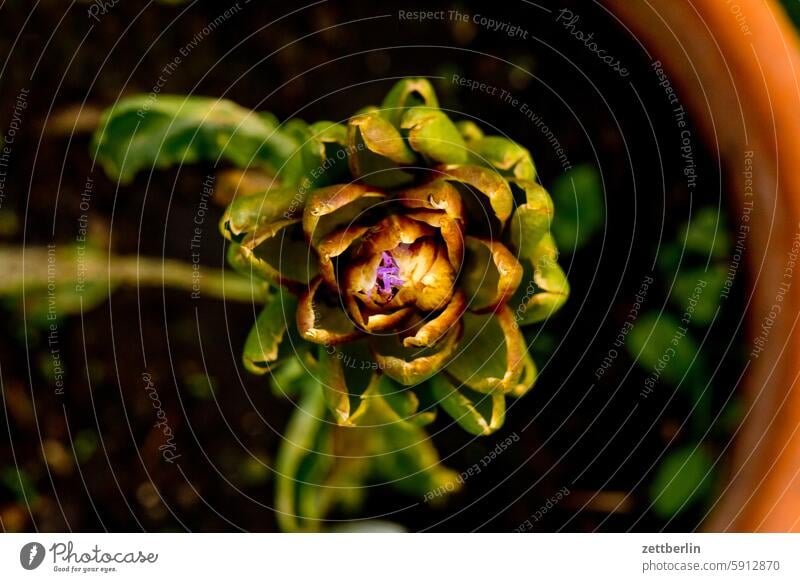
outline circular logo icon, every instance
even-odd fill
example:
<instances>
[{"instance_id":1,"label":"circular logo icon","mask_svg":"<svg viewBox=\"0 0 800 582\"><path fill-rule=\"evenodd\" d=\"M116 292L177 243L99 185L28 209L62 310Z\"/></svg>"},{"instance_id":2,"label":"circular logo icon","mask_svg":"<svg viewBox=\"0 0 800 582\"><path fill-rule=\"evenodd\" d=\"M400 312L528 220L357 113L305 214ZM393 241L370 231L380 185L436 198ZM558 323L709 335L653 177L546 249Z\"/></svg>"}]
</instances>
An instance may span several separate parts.
<instances>
[{"instance_id":1,"label":"circular logo icon","mask_svg":"<svg viewBox=\"0 0 800 582\"><path fill-rule=\"evenodd\" d=\"M23 568L27 570L33 570L40 566L45 557L45 549L43 545L37 542L29 542L23 546L20 552L20 562Z\"/></svg>"}]
</instances>

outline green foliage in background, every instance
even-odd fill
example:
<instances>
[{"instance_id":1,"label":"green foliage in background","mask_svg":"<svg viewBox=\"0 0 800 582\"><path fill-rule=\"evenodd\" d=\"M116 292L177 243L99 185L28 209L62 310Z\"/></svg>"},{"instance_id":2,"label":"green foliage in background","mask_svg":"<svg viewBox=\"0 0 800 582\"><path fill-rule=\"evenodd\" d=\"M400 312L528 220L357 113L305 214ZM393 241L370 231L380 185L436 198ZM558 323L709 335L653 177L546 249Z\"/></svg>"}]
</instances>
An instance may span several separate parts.
<instances>
[{"instance_id":1,"label":"green foliage in background","mask_svg":"<svg viewBox=\"0 0 800 582\"><path fill-rule=\"evenodd\" d=\"M713 457L709 452L698 446L691 445L674 451L667 455L658 468L650 488L650 496L654 512L661 518L670 518L684 510L691 507L693 503L707 499L710 493L713 482Z\"/></svg>"},{"instance_id":2,"label":"green foliage in background","mask_svg":"<svg viewBox=\"0 0 800 582\"><path fill-rule=\"evenodd\" d=\"M555 205L559 210L552 226L552 232L559 248L565 252L573 252L582 247L596 234L601 230L605 222L605 199L603 185L599 172L593 165L581 164L572 168L552 182L550 190Z\"/></svg>"},{"instance_id":3,"label":"green foliage in background","mask_svg":"<svg viewBox=\"0 0 800 582\"><path fill-rule=\"evenodd\" d=\"M202 277L204 294L229 300L262 303L266 296L266 284L252 281L235 273L218 273L174 260L110 255L105 251L89 244L66 243L47 246L0 246L0 262L5 266L4 276L0 280L0 299L15 312L25 312L27 322L46 329L52 321L88 311L106 301L111 293L120 287L170 287L192 291L197 276Z\"/></svg>"},{"instance_id":4,"label":"green foliage in background","mask_svg":"<svg viewBox=\"0 0 800 582\"><path fill-rule=\"evenodd\" d=\"M711 405L711 370L697 338L703 336L718 317L729 274L730 236L720 209L712 207L702 207L694 212L690 220L659 248L658 263L661 278L668 287L669 303L664 310L643 312L626 338L626 346L630 354L648 375L645 398L659 390L672 397L676 392L691 403L692 409L687 431L690 443L667 453L657 468L649 492L654 512L661 517L670 518L710 498L714 478L713 457L710 451L702 442L714 431L725 429L727 415L723 414L720 421L714 422ZM735 409L735 402L728 408Z\"/></svg>"}]
</instances>

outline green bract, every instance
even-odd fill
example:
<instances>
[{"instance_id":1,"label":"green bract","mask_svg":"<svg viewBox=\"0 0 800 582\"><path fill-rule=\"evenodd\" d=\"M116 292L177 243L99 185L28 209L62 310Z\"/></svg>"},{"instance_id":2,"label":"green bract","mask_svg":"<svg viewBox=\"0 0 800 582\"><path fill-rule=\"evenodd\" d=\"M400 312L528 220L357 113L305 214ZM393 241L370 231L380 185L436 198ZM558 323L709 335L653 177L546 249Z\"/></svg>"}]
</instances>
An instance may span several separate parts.
<instances>
[{"instance_id":1,"label":"green bract","mask_svg":"<svg viewBox=\"0 0 800 582\"><path fill-rule=\"evenodd\" d=\"M519 327L544 320L564 304L570 291L550 229L554 210L549 194L537 183L535 166L527 149L501 136L486 136L474 121L454 122L440 106L431 84L425 79L407 79L397 83L380 106L362 108L345 123L290 121L282 125L269 115L248 112L228 102L202 98L163 97L149 104L136 97L109 110L94 142L98 158L112 175L127 181L137 170L185 161L223 160L275 176L264 190L241 187L221 218L221 232L230 243L229 260L236 270L267 282L273 289L245 344L244 364L257 374L271 372L282 393L303 395L279 459L278 506L285 528L310 528L331 506L352 503L346 491L377 475L421 494L433 487L455 487L453 473L439 466L438 457L421 427L433 421L439 407L472 435L489 435L503 425L507 396L520 397L533 386L538 372ZM345 453L380 456L357 463L331 455L334 440Z\"/></svg>"}]
</instances>

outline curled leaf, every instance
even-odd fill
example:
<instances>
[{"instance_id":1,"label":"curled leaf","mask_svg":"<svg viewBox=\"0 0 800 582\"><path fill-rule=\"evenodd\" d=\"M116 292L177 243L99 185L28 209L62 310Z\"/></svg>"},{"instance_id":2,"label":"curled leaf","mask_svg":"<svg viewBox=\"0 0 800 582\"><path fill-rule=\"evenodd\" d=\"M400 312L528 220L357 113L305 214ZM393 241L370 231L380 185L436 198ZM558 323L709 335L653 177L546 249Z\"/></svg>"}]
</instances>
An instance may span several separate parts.
<instances>
[{"instance_id":1,"label":"curled leaf","mask_svg":"<svg viewBox=\"0 0 800 582\"><path fill-rule=\"evenodd\" d=\"M270 225L245 237L240 246L240 252L244 260L250 263L253 270L262 274L266 279L294 289L305 287L318 273L319 264L305 239L300 220L297 219Z\"/></svg>"},{"instance_id":2,"label":"curled leaf","mask_svg":"<svg viewBox=\"0 0 800 582\"><path fill-rule=\"evenodd\" d=\"M400 421L411 423L418 426L423 426L432 422L436 417L436 408L420 411L420 401L415 391L408 387L403 386L393 381L387 375L382 375L381 379L376 388L376 393L397 416Z\"/></svg>"},{"instance_id":3,"label":"curled leaf","mask_svg":"<svg viewBox=\"0 0 800 582\"><path fill-rule=\"evenodd\" d=\"M370 338L370 344L379 367L385 374L402 384L408 386L417 384L437 373L447 362L456 350L461 333L461 325L456 325L435 345L422 348L404 346L401 339L397 335L377 336Z\"/></svg>"},{"instance_id":4,"label":"curled leaf","mask_svg":"<svg viewBox=\"0 0 800 582\"><path fill-rule=\"evenodd\" d=\"M248 371L258 375L262 375L269 371L280 360L280 356L291 353L291 346L284 350L280 350L287 329L288 323L292 321L297 305L297 301L291 294L276 292L268 300L258 317L246 340L243 355L243 362Z\"/></svg>"},{"instance_id":5,"label":"curled leaf","mask_svg":"<svg viewBox=\"0 0 800 582\"><path fill-rule=\"evenodd\" d=\"M507 181L495 171L472 165L447 165L437 168L447 179L467 187L467 191L462 196L464 202L472 212L471 220L477 224L486 223L487 211L497 219L500 228L494 233L498 234L512 214L514 202L512 193ZM485 206L484 202L488 202L488 210Z\"/></svg>"},{"instance_id":6,"label":"curled leaf","mask_svg":"<svg viewBox=\"0 0 800 582\"><path fill-rule=\"evenodd\" d=\"M354 222L364 219L364 214L368 212L371 208L379 206L385 199L385 194L380 190L360 184L352 183L326 187L314 191L309 198L303 214L303 228L306 235L315 247L319 245L320 241L338 229L344 227L354 227Z\"/></svg>"},{"instance_id":7,"label":"curled leaf","mask_svg":"<svg viewBox=\"0 0 800 582\"><path fill-rule=\"evenodd\" d=\"M408 108L416 107L422 105L433 108L438 108L438 100L433 87L427 79L421 78L406 78L396 83L386 96L380 107L381 115L394 126L399 127L400 121Z\"/></svg>"},{"instance_id":8,"label":"curled leaf","mask_svg":"<svg viewBox=\"0 0 800 582\"><path fill-rule=\"evenodd\" d=\"M520 283L523 273L523 268L511 252L501 243L491 240L485 240L467 236L465 257L460 285L466 295L470 310L476 312L492 311L504 303L513 295Z\"/></svg>"},{"instance_id":9,"label":"curled leaf","mask_svg":"<svg viewBox=\"0 0 800 582\"><path fill-rule=\"evenodd\" d=\"M474 392L465 387L457 388L443 376L438 376L432 380L432 390L441 407L465 430L473 435L484 436L491 434L500 428L504 424L506 406L505 397L501 392L495 392L484 394Z\"/></svg>"},{"instance_id":10,"label":"curled leaf","mask_svg":"<svg viewBox=\"0 0 800 582\"><path fill-rule=\"evenodd\" d=\"M516 293L509 303L515 314L519 325L527 325L545 320L562 307L569 297L570 289L566 275L557 262L555 246L550 235L546 234L537 245L532 258L523 261L524 272L522 281Z\"/></svg>"},{"instance_id":11,"label":"curled leaf","mask_svg":"<svg viewBox=\"0 0 800 582\"><path fill-rule=\"evenodd\" d=\"M437 108L415 107L407 111L402 118L401 128L408 131L408 141L412 149L419 153L423 154L426 158L435 162L447 164L461 164L467 162L468 154L466 146L458 130L445 112Z\"/></svg>"},{"instance_id":12,"label":"curled leaf","mask_svg":"<svg viewBox=\"0 0 800 582\"><path fill-rule=\"evenodd\" d=\"M474 122L469 120L462 120L457 122L456 121L456 126L465 142L470 145L480 140L484 137L484 134L480 127Z\"/></svg>"},{"instance_id":13,"label":"curled leaf","mask_svg":"<svg viewBox=\"0 0 800 582\"><path fill-rule=\"evenodd\" d=\"M412 176L401 169L401 166L413 164L416 160L416 156L396 127L386 120L377 112L370 112L350 118L348 129L348 143L349 165L352 176L374 186L390 188L412 181Z\"/></svg>"},{"instance_id":14,"label":"curled leaf","mask_svg":"<svg viewBox=\"0 0 800 582\"><path fill-rule=\"evenodd\" d=\"M403 345L408 348L433 346L456 324L463 314L467 306L467 302L463 292L457 291L444 309L440 312L432 314L415 330L413 334L403 339Z\"/></svg>"},{"instance_id":15,"label":"curled leaf","mask_svg":"<svg viewBox=\"0 0 800 582\"><path fill-rule=\"evenodd\" d=\"M514 183L525 190L526 202L518 206L515 211L509 226L511 243L521 257L533 259L539 254L538 249L539 244L543 237L549 233L554 213L553 203L547 192L538 184L534 182L519 181Z\"/></svg>"},{"instance_id":16,"label":"curled leaf","mask_svg":"<svg viewBox=\"0 0 800 582\"><path fill-rule=\"evenodd\" d=\"M522 180L533 181L536 177L536 170L529 151L512 140L498 136L488 136L471 141L469 147L475 157L482 165L486 165L499 171L502 175Z\"/></svg>"},{"instance_id":17,"label":"curled leaf","mask_svg":"<svg viewBox=\"0 0 800 582\"><path fill-rule=\"evenodd\" d=\"M451 218L460 221L464 221L464 214L462 198L458 189L445 179L435 179L422 185L405 189L399 194L398 201L406 207L414 209L422 209L445 212Z\"/></svg>"},{"instance_id":18,"label":"curled leaf","mask_svg":"<svg viewBox=\"0 0 800 582\"><path fill-rule=\"evenodd\" d=\"M220 221L220 230L227 239L232 241L241 242L246 235L250 234L253 238L273 236L281 229L294 222L301 216L305 200L303 196L294 188L276 188L257 194L238 197L228 206Z\"/></svg>"},{"instance_id":19,"label":"curled leaf","mask_svg":"<svg viewBox=\"0 0 800 582\"><path fill-rule=\"evenodd\" d=\"M464 339L459 346L458 351L446 367L446 372L460 383L474 390L485 393L497 391L507 393L516 389L524 366L527 352L523 337L510 310L505 307L495 314L476 315L468 312L463 315Z\"/></svg>"},{"instance_id":20,"label":"curled leaf","mask_svg":"<svg viewBox=\"0 0 800 582\"><path fill-rule=\"evenodd\" d=\"M322 286L322 279L317 277L311 283L299 302L297 310L297 326L302 338L313 343L324 345L334 345L354 340L362 334L354 325L337 300L332 300L328 290Z\"/></svg>"},{"instance_id":21,"label":"curled leaf","mask_svg":"<svg viewBox=\"0 0 800 582\"><path fill-rule=\"evenodd\" d=\"M319 351L319 372L324 398L337 423L341 425L351 425L364 411L359 409L366 405L365 400L378 381L377 366L365 346L358 344L349 344L345 346L320 346Z\"/></svg>"}]
</instances>

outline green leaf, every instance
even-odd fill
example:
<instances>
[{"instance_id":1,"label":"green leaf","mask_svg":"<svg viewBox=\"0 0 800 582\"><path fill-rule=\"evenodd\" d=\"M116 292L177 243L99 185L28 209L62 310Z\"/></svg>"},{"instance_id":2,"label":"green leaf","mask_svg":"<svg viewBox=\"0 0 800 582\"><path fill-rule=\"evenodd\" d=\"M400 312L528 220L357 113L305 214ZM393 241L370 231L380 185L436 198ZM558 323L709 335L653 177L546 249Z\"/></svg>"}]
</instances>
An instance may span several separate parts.
<instances>
[{"instance_id":1,"label":"green leaf","mask_svg":"<svg viewBox=\"0 0 800 582\"><path fill-rule=\"evenodd\" d=\"M696 254L704 259L710 258L721 259L726 258L729 253L729 238L721 210L714 207L707 207L699 209L676 239L676 244L685 245L685 252Z\"/></svg>"},{"instance_id":2,"label":"green leaf","mask_svg":"<svg viewBox=\"0 0 800 582\"><path fill-rule=\"evenodd\" d=\"M324 423L325 406L321 389L317 386L309 386L300 401L288 424L276 458L276 518L283 531L298 531L318 528L316 521L324 514L326 509L321 503L312 511L302 514L299 499L303 495L302 490L313 487L313 483L298 479L298 475L304 464L308 465L310 458L318 455L315 444L320 438L320 431L323 440L328 437L328 430Z\"/></svg>"},{"instance_id":3,"label":"green leaf","mask_svg":"<svg viewBox=\"0 0 800 582\"><path fill-rule=\"evenodd\" d=\"M383 117L396 127L400 126L400 121L408 108L422 106L438 108L438 101L433 86L426 78L405 78L396 83L383 100L380 110Z\"/></svg>"},{"instance_id":4,"label":"green leaf","mask_svg":"<svg viewBox=\"0 0 800 582\"><path fill-rule=\"evenodd\" d=\"M318 273L318 263L305 238L300 219L269 225L244 239L239 250L243 258L236 261L249 263L253 272L268 281L297 288L307 287L309 283Z\"/></svg>"},{"instance_id":5,"label":"green leaf","mask_svg":"<svg viewBox=\"0 0 800 582\"><path fill-rule=\"evenodd\" d=\"M566 275L556 260L557 251L551 234L545 234L537 245L532 258L523 262L524 271L521 283L508 304L513 310L518 325L523 326L546 320L563 306L569 298L570 288Z\"/></svg>"},{"instance_id":6,"label":"green leaf","mask_svg":"<svg viewBox=\"0 0 800 582\"><path fill-rule=\"evenodd\" d=\"M418 347L404 345L399 335L373 335L369 340L377 364L383 373L400 383L407 386L418 384L440 371L458 348L458 341L461 330L459 326L455 326L433 346Z\"/></svg>"},{"instance_id":7,"label":"green leaf","mask_svg":"<svg viewBox=\"0 0 800 582\"><path fill-rule=\"evenodd\" d=\"M680 308L682 313L691 313L691 324L698 326L706 325L712 322L720 304L721 296L728 274L728 268L723 264L712 266L708 269L700 268L683 270L677 274L670 297Z\"/></svg>"},{"instance_id":8,"label":"green leaf","mask_svg":"<svg viewBox=\"0 0 800 582\"><path fill-rule=\"evenodd\" d=\"M467 312L463 317L464 329L463 338L454 357L445 370L460 383L474 390L485 393L497 390L506 393L515 389L525 366L526 349L522 335L509 309L505 307L496 313L478 315Z\"/></svg>"},{"instance_id":9,"label":"green leaf","mask_svg":"<svg viewBox=\"0 0 800 582\"><path fill-rule=\"evenodd\" d=\"M284 362L271 373L270 378L270 383L273 394L280 397L300 395L305 383L309 381L308 372L305 365L298 356L292 356L286 358Z\"/></svg>"},{"instance_id":10,"label":"green leaf","mask_svg":"<svg viewBox=\"0 0 800 582\"><path fill-rule=\"evenodd\" d=\"M422 154L434 162L449 164L458 164L465 163L468 158L468 152L465 144L457 128L446 114L438 108L415 107L406 111L402 119L401 127L408 131L408 141L412 149Z\"/></svg>"},{"instance_id":11,"label":"green leaf","mask_svg":"<svg viewBox=\"0 0 800 582\"><path fill-rule=\"evenodd\" d=\"M318 348L319 377L327 406L339 425L350 425L357 421L359 416L365 413L366 400L373 391L378 381L378 366L371 356L365 342L361 341L345 344L340 346L322 345Z\"/></svg>"},{"instance_id":12,"label":"green leaf","mask_svg":"<svg viewBox=\"0 0 800 582\"><path fill-rule=\"evenodd\" d=\"M436 414L436 409L420 411L420 402L419 398L413 389L408 387L403 386L384 375L381 378L376 387L376 392L397 416L400 420L413 423L419 426L423 426L435 420Z\"/></svg>"},{"instance_id":13,"label":"green leaf","mask_svg":"<svg viewBox=\"0 0 800 582\"><path fill-rule=\"evenodd\" d=\"M505 416L505 396L499 392L495 392L488 394L481 394L464 387L457 388L443 376L441 375L432 379L431 384L434 396L438 400L439 404L463 429L472 434L480 436L488 435L496 431L503 425Z\"/></svg>"},{"instance_id":14,"label":"green leaf","mask_svg":"<svg viewBox=\"0 0 800 582\"><path fill-rule=\"evenodd\" d=\"M484 133L477 124L470 120L462 120L457 122L456 121L456 126L465 142L470 145L470 147L476 143L484 137Z\"/></svg>"},{"instance_id":15,"label":"green leaf","mask_svg":"<svg viewBox=\"0 0 800 582\"><path fill-rule=\"evenodd\" d=\"M463 195L463 201L471 215L469 219L475 224L484 224L493 214L499 222L501 229L505 226L514 209L514 198L510 187L507 181L495 171L480 166L467 164L468 165L446 165L438 168L444 178L462 187L467 187ZM476 202L480 203L475 207Z\"/></svg>"},{"instance_id":16,"label":"green leaf","mask_svg":"<svg viewBox=\"0 0 800 582\"><path fill-rule=\"evenodd\" d=\"M326 420L324 399L320 387L311 381L290 421L278 454L276 468L276 507L279 523L285 531L312 531L321 529L321 521L334 506L353 509L361 503L367 483L386 482L410 495L421 498L432 491L452 492L459 488L458 475L442 465L430 438L420 426L401 420L381 396L370 398L362 426L338 426Z\"/></svg>"},{"instance_id":17,"label":"green leaf","mask_svg":"<svg viewBox=\"0 0 800 582\"><path fill-rule=\"evenodd\" d=\"M559 248L566 252L573 252L583 246L603 227L605 220L605 212L603 186L600 176L593 165L583 164L573 168L555 180L550 190L555 205L556 211L552 226L552 231Z\"/></svg>"},{"instance_id":18,"label":"green leaf","mask_svg":"<svg viewBox=\"0 0 800 582\"><path fill-rule=\"evenodd\" d=\"M512 244L517 250L521 258L535 259L538 254L539 243L545 235L549 233L554 214L554 206L551 198L544 188L535 182L519 181L512 183L525 191L526 200L525 204L519 205L516 209L510 223L510 236Z\"/></svg>"},{"instance_id":19,"label":"green leaf","mask_svg":"<svg viewBox=\"0 0 800 582\"><path fill-rule=\"evenodd\" d=\"M56 319L87 312L107 300L111 293L121 286L140 287L176 288L210 297L220 297L230 300L260 303L264 297L264 288L250 279L231 272L220 272L171 259L112 255L88 242L84 244L53 244L46 246L0 247L0 262L4 269L0 284L0 298L13 309L21 311L23 301L28 322L47 327Z\"/></svg>"},{"instance_id":20,"label":"green leaf","mask_svg":"<svg viewBox=\"0 0 800 582\"><path fill-rule=\"evenodd\" d=\"M27 320L47 327L51 321L90 310L105 301L121 282L116 268L123 259L109 260L109 256L105 251L90 245L65 244L53 245L46 247L29 246L23 247L0 247L0 262L3 266L3 276L0 280L0 294L11 306L20 308L24 300Z\"/></svg>"},{"instance_id":21,"label":"green leaf","mask_svg":"<svg viewBox=\"0 0 800 582\"><path fill-rule=\"evenodd\" d=\"M294 155L301 144L278 128L271 116L256 114L229 101L212 98L171 95L160 95L155 99L144 94L122 99L104 113L100 126L93 138L93 151L108 175L122 183L129 183L137 172L151 168L162 169L173 165L225 159L240 167L262 166L287 183L295 183L304 172L302 159Z\"/></svg>"},{"instance_id":22,"label":"green leaf","mask_svg":"<svg viewBox=\"0 0 800 582\"><path fill-rule=\"evenodd\" d=\"M30 477L23 469L7 466L0 473L0 483L12 492L18 503L28 505L35 504L39 498L34 482Z\"/></svg>"},{"instance_id":23,"label":"green leaf","mask_svg":"<svg viewBox=\"0 0 800 582\"><path fill-rule=\"evenodd\" d=\"M275 292L270 298L258 317L246 340L243 355L243 363L250 373L261 375L266 373L287 351L291 352L291 345L284 350L280 350L289 322L293 323L298 299L288 293Z\"/></svg>"},{"instance_id":24,"label":"green leaf","mask_svg":"<svg viewBox=\"0 0 800 582\"><path fill-rule=\"evenodd\" d=\"M236 198L226 209L220 222L220 230L227 239L232 241L241 242L245 235L256 233L260 236L264 236L268 231L271 235L300 218L304 207L305 197L294 188L273 188L268 191L258 194Z\"/></svg>"},{"instance_id":25,"label":"green leaf","mask_svg":"<svg viewBox=\"0 0 800 582\"><path fill-rule=\"evenodd\" d=\"M318 183L325 181L326 172L322 170L322 163L326 157L326 145L316 138L306 122L296 118L287 121L280 129L283 134L294 140L297 145L294 154L287 161L281 176L288 184L296 185L296 189L301 192L309 190Z\"/></svg>"},{"instance_id":26,"label":"green leaf","mask_svg":"<svg viewBox=\"0 0 800 582\"><path fill-rule=\"evenodd\" d=\"M318 121L309 126L310 131L317 140L324 144L335 144L346 148L347 140L347 127L341 124L329 121Z\"/></svg>"},{"instance_id":27,"label":"green leaf","mask_svg":"<svg viewBox=\"0 0 800 582\"><path fill-rule=\"evenodd\" d=\"M498 136L487 136L471 142L469 146L479 163L494 168L506 177L532 181L536 179L536 170L530 154L528 150L510 139Z\"/></svg>"},{"instance_id":28,"label":"green leaf","mask_svg":"<svg viewBox=\"0 0 800 582\"><path fill-rule=\"evenodd\" d=\"M570 289L567 278L560 265L551 259L544 258L539 261L534 270L532 280L536 290L525 303L520 304L519 319L519 325L527 325L544 321L560 309L568 300ZM531 287L525 286L523 292L528 293Z\"/></svg>"},{"instance_id":29,"label":"green leaf","mask_svg":"<svg viewBox=\"0 0 800 582\"><path fill-rule=\"evenodd\" d=\"M532 389L538 377L538 369L531 353L530 345L525 351L525 356L523 362L523 371L517 383L507 395L515 398L519 398L523 396Z\"/></svg>"},{"instance_id":30,"label":"green leaf","mask_svg":"<svg viewBox=\"0 0 800 582\"><path fill-rule=\"evenodd\" d=\"M371 455L370 471L378 478L390 483L401 491L418 498L423 498L432 491L449 493L460 489L459 475L442 464L433 442L429 435L413 422L403 422L395 416L383 399L378 399L371 409L373 415L370 420L374 428L354 430L365 430L367 436L356 433L353 438L364 440L370 443L369 451Z\"/></svg>"},{"instance_id":31,"label":"green leaf","mask_svg":"<svg viewBox=\"0 0 800 582\"><path fill-rule=\"evenodd\" d=\"M492 310L509 299L517 290L523 275L523 267L509 250L502 244L493 240L485 240L467 236L465 242L465 252L461 277L459 284L469 301L469 309L476 312Z\"/></svg>"},{"instance_id":32,"label":"green leaf","mask_svg":"<svg viewBox=\"0 0 800 582\"><path fill-rule=\"evenodd\" d=\"M654 389L655 384L665 381L682 389L692 403L691 427L694 435L699 439L712 423L711 390L708 380L708 372L703 355L699 353L699 346L689 332L687 321L680 321L670 314L649 312L642 315L627 336L626 347L631 355L649 376L642 391L647 390L647 394Z\"/></svg>"},{"instance_id":33,"label":"green leaf","mask_svg":"<svg viewBox=\"0 0 800 582\"><path fill-rule=\"evenodd\" d=\"M658 250L657 263L660 269L666 276L671 277L679 268L682 258L682 245L675 242L668 242L661 245Z\"/></svg>"},{"instance_id":34,"label":"green leaf","mask_svg":"<svg viewBox=\"0 0 800 582\"><path fill-rule=\"evenodd\" d=\"M658 467L653 481L650 488L650 497L654 513L662 518L667 519L689 508L695 503L707 498L711 491L713 480L713 473L712 469L713 459L710 453L703 448L695 445L690 445L669 454Z\"/></svg>"},{"instance_id":35,"label":"green leaf","mask_svg":"<svg viewBox=\"0 0 800 582\"><path fill-rule=\"evenodd\" d=\"M350 400L341 360L336 358L334 354L328 354L326 346L320 346L318 350L319 372L325 402L338 424L346 424L350 416Z\"/></svg>"},{"instance_id":36,"label":"green leaf","mask_svg":"<svg viewBox=\"0 0 800 582\"><path fill-rule=\"evenodd\" d=\"M699 374L702 368L702 362L699 357L695 360L699 347L680 321L670 314L650 311L642 315L627 336L626 347L631 355L646 372L655 373L669 382L677 385L685 376L691 378L691 374Z\"/></svg>"},{"instance_id":37,"label":"green leaf","mask_svg":"<svg viewBox=\"0 0 800 582\"><path fill-rule=\"evenodd\" d=\"M351 175L369 185L385 188L392 188L409 182L414 178L411 174L403 170L401 166L413 164L416 160L416 155L409 147L397 128L375 110L350 118L348 128L348 158Z\"/></svg>"}]
</instances>

